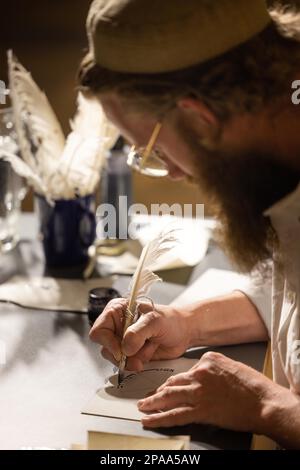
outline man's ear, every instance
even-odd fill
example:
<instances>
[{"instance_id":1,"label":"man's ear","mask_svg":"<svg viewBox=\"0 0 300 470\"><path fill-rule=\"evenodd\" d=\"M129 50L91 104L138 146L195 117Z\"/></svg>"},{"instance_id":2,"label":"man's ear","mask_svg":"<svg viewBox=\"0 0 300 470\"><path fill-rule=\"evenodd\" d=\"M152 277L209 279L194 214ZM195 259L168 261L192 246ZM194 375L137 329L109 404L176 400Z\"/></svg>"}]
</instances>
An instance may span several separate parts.
<instances>
[{"instance_id":1,"label":"man's ear","mask_svg":"<svg viewBox=\"0 0 300 470\"><path fill-rule=\"evenodd\" d=\"M186 121L191 127L195 131L199 134L202 144L210 148L214 148L220 134L221 124L217 116L201 101L193 98L182 98L177 101L177 107Z\"/></svg>"}]
</instances>

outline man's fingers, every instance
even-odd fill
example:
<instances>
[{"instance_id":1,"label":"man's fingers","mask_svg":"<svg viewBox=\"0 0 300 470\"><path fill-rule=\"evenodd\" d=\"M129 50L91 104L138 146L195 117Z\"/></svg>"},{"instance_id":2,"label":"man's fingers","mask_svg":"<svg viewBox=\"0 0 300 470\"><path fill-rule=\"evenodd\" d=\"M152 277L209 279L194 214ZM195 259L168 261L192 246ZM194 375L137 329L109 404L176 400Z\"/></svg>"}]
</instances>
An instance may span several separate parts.
<instances>
[{"instance_id":1,"label":"man's fingers","mask_svg":"<svg viewBox=\"0 0 300 470\"><path fill-rule=\"evenodd\" d=\"M144 364L150 362L150 361L153 357L155 352L158 348L159 344L149 341L148 341L135 356L131 357L139 360Z\"/></svg>"},{"instance_id":2,"label":"man's fingers","mask_svg":"<svg viewBox=\"0 0 300 470\"><path fill-rule=\"evenodd\" d=\"M138 319L136 323L129 327L126 332L122 344L122 350L126 356L133 356L137 354L142 348L145 344L147 340L157 336L159 329L159 319L155 313L156 312L151 311L151 312L143 315Z\"/></svg>"},{"instance_id":3,"label":"man's fingers","mask_svg":"<svg viewBox=\"0 0 300 470\"><path fill-rule=\"evenodd\" d=\"M100 344L113 356L114 360L118 363L121 358L121 352L127 356L127 370L142 371L146 362L155 359L155 354L159 347L159 343L154 341L147 341L155 338L159 335L161 324L159 315L151 309L154 307L148 303L140 303L138 307L141 314L140 318L132 325L128 328L123 339L124 315L128 303L127 299L122 298L112 300L97 319L90 332L90 339Z\"/></svg>"},{"instance_id":4,"label":"man's fingers","mask_svg":"<svg viewBox=\"0 0 300 470\"><path fill-rule=\"evenodd\" d=\"M118 299L115 299L109 302L103 312L99 315L90 331L90 337L93 341L98 342L98 333L102 328L106 328L114 331L117 336L122 336L123 332L123 322L122 317L127 305L127 300L122 298Z\"/></svg>"},{"instance_id":5,"label":"man's fingers","mask_svg":"<svg viewBox=\"0 0 300 470\"><path fill-rule=\"evenodd\" d=\"M150 312L153 311L153 304L149 302L146 302L142 301L144 302L139 302L137 306L138 311L140 315L142 315Z\"/></svg>"},{"instance_id":6,"label":"man's fingers","mask_svg":"<svg viewBox=\"0 0 300 470\"><path fill-rule=\"evenodd\" d=\"M167 387L161 391L153 395L138 402L138 406L139 410L143 412L147 412L161 410L168 410L173 409L179 406L184 406L193 404L194 400L193 393L193 388L186 386Z\"/></svg>"},{"instance_id":7,"label":"man's fingers","mask_svg":"<svg viewBox=\"0 0 300 470\"><path fill-rule=\"evenodd\" d=\"M150 361L153 357L153 355L157 349L158 349L159 345L151 342L146 342L146 343L139 352L135 355L127 358L126 367L127 370L140 372L144 370L144 364L150 362Z\"/></svg>"},{"instance_id":8,"label":"man's fingers","mask_svg":"<svg viewBox=\"0 0 300 470\"><path fill-rule=\"evenodd\" d=\"M102 348L101 351L102 356L106 359L112 363L117 366L118 364L118 363L115 359L113 355L110 353L108 349L104 348Z\"/></svg>"},{"instance_id":9,"label":"man's fingers","mask_svg":"<svg viewBox=\"0 0 300 470\"><path fill-rule=\"evenodd\" d=\"M178 386L183 386L190 385L191 383L191 379L189 374L187 373L181 373L176 375L175 375L166 380L166 382L160 386L157 390L157 392L159 392L163 390L167 387Z\"/></svg>"},{"instance_id":10,"label":"man's fingers","mask_svg":"<svg viewBox=\"0 0 300 470\"><path fill-rule=\"evenodd\" d=\"M132 357L127 358L126 365L126 370L139 372L143 371L145 363L149 362L152 356L154 351L158 348L158 345L147 343L138 354ZM119 364L121 352L121 345L118 339L115 338L110 332L106 332L102 343L105 351L110 352L110 356L106 355L104 357L117 365Z\"/></svg>"},{"instance_id":11,"label":"man's fingers","mask_svg":"<svg viewBox=\"0 0 300 470\"><path fill-rule=\"evenodd\" d=\"M195 413L193 408L189 407L182 407L171 410L165 412L157 413L143 417L141 420L142 424L146 427L151 428L165 427L180 426L188 424L194 422Z\"/></svg>"},{"instance_id":12,"label":"man's fingers","mask_svg":"<svg viewBox=\"0 0 300 470\"><path fill-rule=\"evenodd\" d=\"M143 370L143 364L140 360L131 358L127 360L126 365L126 371L130 371L139 372ZM102 356L118 367L119 365L119 361L116 361L116 360L112 353L106 348L102 348L101 351Z\"/></svg>"},{"instance_id":13,"label":"man's fingers","mask_svg":"<svg viewBox=\"0 0 300 470\"><path fill-rule=\"evenodd\" d=\"M119 362L121 358L121 343L119 338L117 338L113 332L107 329L101 329L98 333L99 342L103 347L103 348L108 350L113 356L116 361Z\"/></svg>"},{"instance_id":14,"label":"man's fingers","mask_svg":"<svg viewBox=\"0 0 300 470\"><path fill-rule=\"evenodd\" d=\"M134 357L132 358L127 358L126 365L126 370L129 371L140 372L144 370L144 366L142 361Z\"/></svg>"},{"instance_id":15,"label":"man's fingers","mask_svg":"<svg viewBox=\"0 0 300 470\"><path fill-rule=\"evenodd\" d=\"M126 299L114 299L114 301L109 302L109 303L102 313L97 319L90 331L89 335L91 340L98 343L103 344L103 338L105 341L105 336L108 331L110 331L117 337L121 338L123 334L123 324L122 317L126 307L127 303Z\"/></svg>"}]
</instances>

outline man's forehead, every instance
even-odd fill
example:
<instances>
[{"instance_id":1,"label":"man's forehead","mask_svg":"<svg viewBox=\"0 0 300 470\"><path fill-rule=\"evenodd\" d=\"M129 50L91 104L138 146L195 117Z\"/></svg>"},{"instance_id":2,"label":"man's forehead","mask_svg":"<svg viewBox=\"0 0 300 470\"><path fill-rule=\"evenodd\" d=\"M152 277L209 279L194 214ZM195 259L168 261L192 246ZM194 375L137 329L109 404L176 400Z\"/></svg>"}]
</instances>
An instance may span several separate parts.
<instances>
[{"instance_id":1,"label":"man's forehead","mask_svg":"<svg viewBox=\"0 0 300 470\"><path fill-rule=\"evenodd\" d=\"M156 122L155 119L150 116L146 113L138 112L126 109L126 106L119 96L114 92L100 94L98 98L108 119L115 124L126 139L133 144L142 146L142 145L146 144L150 136L151 131Z\"/></svg>"}]
</instances>

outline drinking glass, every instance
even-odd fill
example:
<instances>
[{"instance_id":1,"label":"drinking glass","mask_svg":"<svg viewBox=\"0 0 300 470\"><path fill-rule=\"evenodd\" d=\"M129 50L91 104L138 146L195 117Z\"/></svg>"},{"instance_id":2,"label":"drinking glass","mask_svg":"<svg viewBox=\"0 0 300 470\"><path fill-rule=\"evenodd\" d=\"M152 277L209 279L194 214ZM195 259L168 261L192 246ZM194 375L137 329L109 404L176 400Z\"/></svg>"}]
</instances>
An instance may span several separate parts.
<instances>
[{"instance_id":1,"label":"drinking glass","mask_svg":"<svg viewBox=\"0 0 300 470\"><path fill-rule=\"evenodd\" d=\"M23 179L15 173L10 164L0 159L0 253L6 253L13 249L19 240L19 221L21 210L21 203L25 196L26 192L26 187ZM1 151L5 150L11 153L18 154L17 138L14 129L11 108L5 108L0 111L0 157Z\"/></svg>"}]
</instances>

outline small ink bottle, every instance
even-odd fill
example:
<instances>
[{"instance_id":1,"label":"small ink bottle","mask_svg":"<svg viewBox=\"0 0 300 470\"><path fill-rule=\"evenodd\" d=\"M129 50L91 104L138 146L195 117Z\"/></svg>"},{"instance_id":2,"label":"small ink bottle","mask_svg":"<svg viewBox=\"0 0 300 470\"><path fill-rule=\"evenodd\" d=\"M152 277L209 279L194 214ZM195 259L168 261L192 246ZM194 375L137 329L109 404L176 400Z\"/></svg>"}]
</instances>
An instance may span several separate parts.
<instances>
[{"instance_id":1,"label":"small ink bottle","mask_svg":"<svg viewBox=\"0 0 300 470\"><path fill-rule=\"evenodd\" d=\"M120 298L121 294L116 290L117 289L100 287L92 289L89 293L88 306L88 317L90 325L92 326L98 317L103 311L109 301L115 298Z\"/></svg>"}]
</instances>

